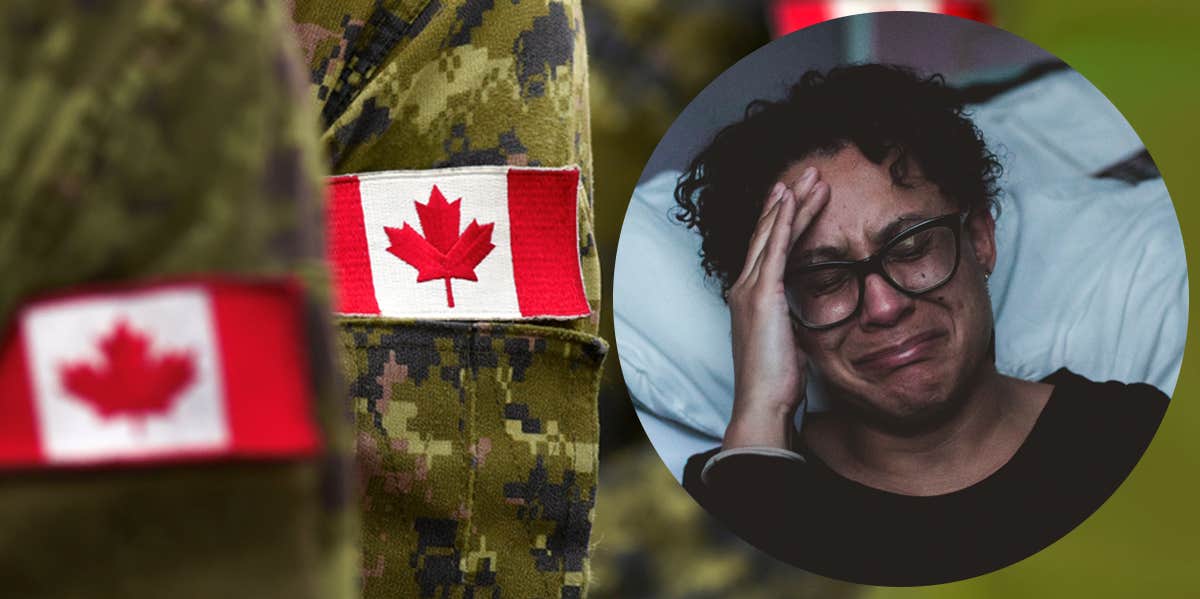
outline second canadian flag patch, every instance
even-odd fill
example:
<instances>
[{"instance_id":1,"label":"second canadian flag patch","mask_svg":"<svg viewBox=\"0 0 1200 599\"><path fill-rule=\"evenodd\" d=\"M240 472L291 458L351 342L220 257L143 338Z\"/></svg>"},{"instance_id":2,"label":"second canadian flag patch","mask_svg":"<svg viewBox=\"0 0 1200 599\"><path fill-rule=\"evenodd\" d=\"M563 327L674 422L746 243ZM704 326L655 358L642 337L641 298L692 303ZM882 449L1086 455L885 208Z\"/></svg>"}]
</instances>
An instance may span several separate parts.
<instances>
[{"instance_id":1,"label":"second canadian flag patch","mask_svg":"<svg viewBox=\"0 0 1200 599\"><path fill-rule=\"evenodd\" d=\"M303 290L294 282L203 278L73 291L24 305L0 340L0 469L177 462L182 460L310 458L319 448L319 432L314 417L303 315Z\"/></svg>"},{"instance_id":2,"label":"second canadian flag patch","mask_svg":"<svg viewBox=\"0 0 1200 599\"><path fill-rule=\"evenodd\" d=\"M580 172L574 168L473 167L422 171L398 171L334 177L329 182L328 245L335 286L335 310L342 314L445 319L503 319L570 318L585 316L590 312L584 292L580 262L577 217Z\"/></svg>"}]
</instances>

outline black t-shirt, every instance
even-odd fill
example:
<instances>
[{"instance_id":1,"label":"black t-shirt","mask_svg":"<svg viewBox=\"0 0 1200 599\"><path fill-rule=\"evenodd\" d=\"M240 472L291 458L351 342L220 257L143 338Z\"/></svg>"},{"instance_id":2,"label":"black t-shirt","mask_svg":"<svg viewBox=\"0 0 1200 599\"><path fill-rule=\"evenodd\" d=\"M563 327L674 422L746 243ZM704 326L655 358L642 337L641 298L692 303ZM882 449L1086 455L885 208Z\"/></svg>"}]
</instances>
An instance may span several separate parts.
<instances>
[{"instance_id":1,"label":"black t-shirt","mask_svg":"<svg viewBox=\"0 0 1200 599\"><path fill-rule=\"evenodd\" d=\"M1168 398L1154 387L1145 384L1097 383L1063 369L1042 380L1055 388L1025 442L1005 465L982 481L955 492L934 496L908 496L875 489L840 476L803 447L799 449L806 462L752 454L730 455L709 471L707 485L699 478L704 465L720 448L690 457L685 471L684 485L694 498L746 540L780 559L815 573L858 583L899 586L934 584L972 577L1012 564L1042 549L1069 532L1096 510L1128 475L1151 440L1166 410Z\"/></svg>"}]
</instances>

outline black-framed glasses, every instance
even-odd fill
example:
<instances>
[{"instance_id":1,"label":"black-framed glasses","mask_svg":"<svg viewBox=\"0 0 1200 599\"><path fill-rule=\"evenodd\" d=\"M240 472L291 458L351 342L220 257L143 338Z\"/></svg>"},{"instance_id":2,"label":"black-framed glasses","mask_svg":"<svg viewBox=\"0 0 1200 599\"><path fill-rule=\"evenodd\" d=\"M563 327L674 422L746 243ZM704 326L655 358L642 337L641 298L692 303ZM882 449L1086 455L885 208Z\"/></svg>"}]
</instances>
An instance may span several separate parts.
<instances>
[{"instance_id":1,"label":"black-framed glasses","mask_svg":"<svg viewBox=\"0 0 1200 599\"><path fill-rule=\"evenodd\" d=\"M968 212L953 213L924 220L901 232L888 241L873 255L858 261L829 261L787 268L784 278L785 290L790 310L801 325L814 330L828 329L844 323L860 312L867 274L878 274L894 288L909 296L917 296L937 289L953 277L960 260L960 237Z\"/></svg>"}]
</instances>

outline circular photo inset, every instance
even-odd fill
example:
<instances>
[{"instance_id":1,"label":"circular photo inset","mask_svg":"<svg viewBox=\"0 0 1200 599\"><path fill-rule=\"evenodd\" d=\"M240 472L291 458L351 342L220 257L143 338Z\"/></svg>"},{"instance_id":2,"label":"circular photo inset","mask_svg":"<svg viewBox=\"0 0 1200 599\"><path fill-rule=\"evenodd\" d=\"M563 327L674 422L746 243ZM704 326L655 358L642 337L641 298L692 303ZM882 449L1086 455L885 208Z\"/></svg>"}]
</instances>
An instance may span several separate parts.
<instances>
[{"instance_id":1,"label":"circular photo inset","mask_svg":"<svg viewBox=\"0 0 1200 599\"><path fill-rule=\"evenodd\" d=\"M1028 41L974 21L923 13L875 13L825 23L772 42L723 73L686 108L656 149L634 194L620 238L614 284L616 333L622 369L644 427L660 455L693 498L743 538L781 560L822 575L858 583L901 586L942 583L977 576L1023 560L1067 534L1102 505L1134 468L1159 426L1179 374L1187 325L1187 274L1180 228L1167 190L1145 147L1117 110L1080 75Z\"/></svg>"}]
</instances>

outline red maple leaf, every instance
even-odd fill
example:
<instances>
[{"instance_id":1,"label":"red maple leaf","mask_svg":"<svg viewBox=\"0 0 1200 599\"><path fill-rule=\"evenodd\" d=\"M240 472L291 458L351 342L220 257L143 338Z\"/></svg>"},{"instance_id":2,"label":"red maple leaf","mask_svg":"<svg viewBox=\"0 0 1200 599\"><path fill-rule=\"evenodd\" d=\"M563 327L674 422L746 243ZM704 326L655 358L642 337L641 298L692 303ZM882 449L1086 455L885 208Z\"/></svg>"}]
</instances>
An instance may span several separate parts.
<instances>
[{"instance_id":1,"label":"red maple leaf","mask_svg":"<svg viewBox=\"0 0 1200 599\"><path fill-rule=\"evenodd\" d=\"M386 250L418 270L417 283L440 279L444 279L448 306L455 307L450 280L454 278L477 281L474 269L495 247L490 241L495 223L480 225L474 218L460 235L459 230L461 198L449 203L435 184L427 204L414 203L424 236L419 233L406 222L402 229L384 227L391 246Z\"/></svg>"},{"instance_id":2,"label":"red maple leaf","mask_svg":"<svg viewBox=\"0 0 1200 599\"><path fill-rule=\"evenodd\" d=\"M87 362L65 363L60 370L64 387L71 393L94 407L103 418L125 415L144 419L156 413L165 413L179 396L194 380L194 360L188 352L165 353L155 357L149 355L150 340L148 336L133 329L125 321L119 321L112 332L100 340L99 345L105 360L98 367Z\"/></svg>"}]
</instances>

